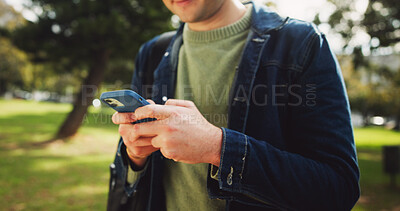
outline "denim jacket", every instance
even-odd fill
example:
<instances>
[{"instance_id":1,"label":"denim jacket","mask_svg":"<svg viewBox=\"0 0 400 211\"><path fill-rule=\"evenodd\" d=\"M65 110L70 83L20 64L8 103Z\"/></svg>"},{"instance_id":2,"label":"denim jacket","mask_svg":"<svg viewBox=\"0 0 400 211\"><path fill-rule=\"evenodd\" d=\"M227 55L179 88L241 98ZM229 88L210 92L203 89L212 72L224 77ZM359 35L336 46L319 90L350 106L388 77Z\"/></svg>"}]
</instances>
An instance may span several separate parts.
<instances>
[{"instance_id":1,"label":"denim jacket","mask_svg":"<svg viewBox=\"0 0 400 211\"><path fill-rule=\"evenodd\" d=\"M223 129L223 139L218 180L212 179L209 172L207 180L207 189L210 198L223 199L227 202L226 210L238 210L244 208L252 210L351 210L359 196L359 173L350 117L349 104L340 68L324 36L313 24L289 18L282 18L262 5L253 3L252 23L240 63L236 71L236 75L230 91L228 118L228 127ZM128 196L139 197L142 191L147 191L147 196L140 199L147 210L165 210L162 182L162 155L158 150L150 156L145 170L134 185L125 184L125 190ZM162 104L169 98L174 98L175 85L179 51L183 41L182 36L183 27L181 25L154 73L154 81L151 98L158 104ZM148 56L158 36L142 46L136 59L136 68L133 78L132 89L141 94L145 92L142 82L145 62L149 62ZM115 162L117 172L122 180L126 180L127 165L124 144L120 141Z\"/></svg>"}]
</instances>

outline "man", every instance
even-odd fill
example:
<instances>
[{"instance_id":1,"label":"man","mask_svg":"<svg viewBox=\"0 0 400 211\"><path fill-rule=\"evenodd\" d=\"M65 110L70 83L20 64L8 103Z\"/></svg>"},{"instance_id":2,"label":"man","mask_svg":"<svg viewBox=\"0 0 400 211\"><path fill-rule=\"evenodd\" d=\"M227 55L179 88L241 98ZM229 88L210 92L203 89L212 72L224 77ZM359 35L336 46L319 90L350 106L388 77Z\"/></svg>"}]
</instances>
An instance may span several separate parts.
<instances>
[{"instance_id":1,"label":"man","mask_svg":"<svg viewBox=\"0 0 400 211\"><path fill-rule=\"evenodd\" d=\"M264 6L252 2L244 5L237 0L163 0L164 4L184 22L173 39L154 75L152 104L138 109L133 113L116 113L113 117L113 122L119 125L119 132L123 140L119 145L115 162L117 174L123 182L125 196L120 205L120 209L155 210L269 210L350 210L359 197L359 175L351 126L349 106L340 70L324 36L312 24L279 16ZM136 60L136 67L132 88L140 94L144 92L143 84L144 66L157 38L143 45ZM156 118L156 121L136 124L131 123L142 118Z\"/></svg>"}]
</instances>

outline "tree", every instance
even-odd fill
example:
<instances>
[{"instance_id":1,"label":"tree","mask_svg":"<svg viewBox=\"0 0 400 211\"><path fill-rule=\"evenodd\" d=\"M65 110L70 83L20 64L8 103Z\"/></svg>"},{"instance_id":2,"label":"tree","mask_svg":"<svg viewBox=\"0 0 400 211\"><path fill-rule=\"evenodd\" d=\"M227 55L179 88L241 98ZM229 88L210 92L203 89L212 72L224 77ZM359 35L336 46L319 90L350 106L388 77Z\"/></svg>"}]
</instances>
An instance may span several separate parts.
<instances>
[{"instance_id":1,"label":"tree","mask_svg":"<svg viewBox=\"0 0 400 211\"><path fill-rule=\"evenodd\" d=\"M0 95L3 95L11 86L18 87L24 87L23 73L23 69L25 68L27 60L26 55L15 47L7 38L0 37L0 47L1 45L0 52Z\"/></svg>"},{"instance_id":2,"label":"tree","mask_svg":"<svg viewBox=\"0 0 400 211\"><path fill-rule=\"evenodd\" d=\"M132 60L141 43L159 33L170 29L170 14L160 1L114 0L32 0L31 8L40 8L40 13L37 21L31 22L15 31L14 36L14 42L22 49L30 53L32 60L37 63L51 63L56 71L60 73L74 69L78 69L82 71L87 71L87 75L82 84L80 91L76 96L73 109L69 114L57 133L55 139L63 139L75 134L79 128L86 113L103 79L109 63L115 60Z\"/></svg>"},{"instance_id":3,"label":"tree","mask_svg":"<svg viewBox=\"0 0 400 211\"><path fill-rule=\"evenodd\" d=\"M24 87L23 71L28 61L25 54L21 51L16 48L9 40L10 32L12 30L19 25L23 24L24 20L20 14L16 12L13 8L3 2L3 0L0 0L0 95L3 95L11 86L18 87Z\"/></svg>"},{"instance_id":4,"label":"tree","mask_svg":"<svg viewBox=\"0 0 400 211\"><path fill-rule=\"evenodd\" d=\"M372 114L377 115L395 115L397 124L395 128L399 129L400 125L400 104L397 96L392 94L397 93L400 87L398 80L400 73L400 69L391 69L383 65L379 65L373 64L367 56L379 56L392 53L399 51L400 41L400 11L398 8L398 0L369 0L364 10L360 9L359 1L332 0L328 0L336 6L336 10L331 15L328 21L333 31L341 35L347 44L344 46L345 52L352 53L354 71L359 72L360 79L364 84L363 89L358 88L354 93L349 88L349 97L353 108L360 111L364 115ZM369 38L369 43L362 44L356 41L363 34ZM320 20L318 15L315 19L319 24Z\"/></svg>"},{"instance_id":5,"label":"tree","mask_svg":"<svg viewBox=\"0 0 400 211\"><path fill-rule=\"evenodd\" d=\"M355 56L343 55L339 55L338 57L342 70L344 79L347 86L347 90L352 110L359 111L363 118L363 125L368 127L370 117L377 115L381 115L385 116L389 115L390 108L389 99L387 96L387 89L391 84L380 74L382 67L369 63L368 67L363 66L356 69L354 64Z\"/></svg>"},{"instance_id":6,"label":"tree","mask_svg":"<svg viewBox=\"0 0 400 211\"><path fill-rule=\"evenodd\" d=\"M333 31L340 34L347 44L344 48L351 47L351 48L358 47L368 47L374 50L384 47L392 48L396 45L400 43L400 38L399 34L400 26L400 11L398 8L398 0L369 0L364 12L359 10L361 10L360 6L357 6L358 1L334 0L330 0L328 1L335 5L336 9L329 18L328 23L332 27ZM370 36L370 45L366 46L351 46L354 40L357 39L357 35L364 32ZM319 13L316 18L317 22L320 22Z\"/></svg>"},{"instance_id":7,"label":"tree","mask_svg":"<svg viewBox=\"0 0 400 211\"><path fill-rule=\"evenodd\" d=\"M385 95L386 93L387 105L388 105L387 110L390 114L394 114L395 120L395 125L394 129L396 130L400 130L400 97L399 99L400 93L400 68L396 71L391 70L387 68L382 68L381 73L386 80L388 81L388 85L385 90L386 90Z\"/></svg>"},{"instance_id":8,"label":"tree","mask_svg":"<svg viewBox=\"0 0 400 211\"><path fill-rule=\"evenodd\" d=\"M25 21L21 14L16 11L10 6L3 1L5 0L0 0L0 28L2 28L2 35L8 34L8 30L12 30L21 25L25 23Z\"/></svg>"}]
</instances>

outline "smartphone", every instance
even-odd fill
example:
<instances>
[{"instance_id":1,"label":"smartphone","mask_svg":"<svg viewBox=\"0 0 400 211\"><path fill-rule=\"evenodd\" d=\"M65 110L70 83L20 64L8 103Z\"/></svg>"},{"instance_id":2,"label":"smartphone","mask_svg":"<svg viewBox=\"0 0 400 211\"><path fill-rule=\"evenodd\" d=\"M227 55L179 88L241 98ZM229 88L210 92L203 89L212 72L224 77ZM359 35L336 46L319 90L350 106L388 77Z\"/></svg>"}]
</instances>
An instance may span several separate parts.
<instances>
[{"instance_id":1,"label":"smartphone","mask_svg":"<svg viewBox=\"0 0 400 211\"><path fill-rule=\"evenodd\" d=\"M115 91L105 92L101 94L100 99L101 101L118 112L124 113L129 112L133 112L138 108L150 104L141 96L135 92L131 90L119 90ZM148 118L140 120L139 120L133 123L136 123L152 121L157 120L154 118Z\"/></svg>"}]
</instances>

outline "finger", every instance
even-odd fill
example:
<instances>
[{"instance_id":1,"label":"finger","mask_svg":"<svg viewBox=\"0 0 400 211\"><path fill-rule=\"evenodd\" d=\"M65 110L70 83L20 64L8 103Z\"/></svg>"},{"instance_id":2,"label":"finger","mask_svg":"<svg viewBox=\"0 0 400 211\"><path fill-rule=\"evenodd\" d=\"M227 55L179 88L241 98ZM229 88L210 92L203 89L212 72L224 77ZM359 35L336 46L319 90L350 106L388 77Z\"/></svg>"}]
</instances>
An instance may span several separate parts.
<instances>
[{"instance_id":1,"label":"finger","mask_svg":"<svg viewBox=\"0 0 400 211\"><path fill-rule=\"evenodd\" d=\"M135 157L138 157L143 158L148 156L153 152L159 150L158 148L154 148L153 146L146 146L144 147L134 147L128 148L129 154Z\"/></svg>"},{"instance_id":2,"label":"finger","mask_svg":"<svg viewBox=\"0 0 400 211\"><path fill-rule=\"evenodd\" d=\"M166 124L161 120L157 120L155 121L139 123L134 125L132 131L136 136L141 137L154 137L160 134L163 130L163 124Z\"/></svg>"},{"instance_id":3,"label":"finger","mask_svg":"<svg viewBox=\"0 0 400 211\"><path fill-rule=\"evenodd\" d=\"M130 124L120 124L119 127L119 133L122 137L124 141L125 144L130 143L136 141L140 136L136 135L134 131L134 125Z\"/></svg>"},{"instance_id":4,"label":"finger","mask_svg":"<svg viewBox=\"0 0 400 211\"><path fill-rule=\"evenodd\" d=\"M135 114L131 112L127 113L121 113L117 112L113 114L112 119L113 123L116 124L129 124L137 120L138 120L135 116Z\"/></svg>"},{"instance_id":5,"label":"finger","mask_svg":"<svg viewBox=\"0 0 400 211\"><path fill-rule=\"evenodd\" d=\"M174 160L176 162L181 162L179 161L181 160L176 157L177 156L177 152L176 149L174 150L164 148L160 148L160 151L165 158L166 156L166 158Z\"/></svg>"},{"instance_id":6,"label":"finger","mask_svg":"<svg viewBox=\"0 0 400 211\"><path fill-rule=\"evenodd\" d=\"M152 137L151 143L154 148L161 148L163 147L163 143L164 143L163 139L162 139L158 136L153 138Z\"/></svg>"},{"instance_id":7,"label":"finger","mask_svg":"<svg viewBox=\"0 0 400 211\"><path fill-rule=\"evenodd\" d=\"M176 112L176 109L172 107L174 106L156 105L147 105L136 109L135 114L135 118L139 119L150 118L155 118L159 120L161 119L165 119L172 115L172 114Z\"/></svg>"},{"instance_id":8,"label":"finger","mask_svg":"<svg viewBox=\"0 0 400 211\"><path fill-rule=\"evenodd\" d=\"M149 99L145 100L151 104L156 104L153 100Z\"/></svg>"},{"instance_id":9,"label":"finger","mask_svg":"<svg viewBox=\"0 0 400 211\"><path fill-rule=\"evenodd\" d=\"M152 142L153 137L141 137L139 138L135 141L132 142L131 146L139 147L152 146L151 142Z\"/></svg>"},{"instance_id":10,"label":"finger","mask_svg":"<svg viewBox=\"0 0 400 211\"><path fill-rule=\"evenodd\" d=\"M191 108L196 107L194 103L191 101L186 100L172 99L168 99L165 104L166 105L180 106L182 107Z\"/></svg>"},{"instance_id":11,"label":"finger","mask_svg":"<svg viewBox=\"0 0 400 211\"><path fill-rule=\"evenodd\" d=\"M149 135L143 134L145 135L139 135L136 130L137 130L137 126L130 124L120 124L119 127L119 133L122 137L124 141L126 144L130 144L136 142L140 139L146 140L152 138L156 136L154 135ZM144 143L142 144L138 144L141 145L145 145ZM149 140L148 143L152 142ZM147 144L150 145L152 144ZM141 124L143 124L142 122Z\"/></svg>"},{"instance_id":12,"label":"finger","mask_svg":"<svg viewBox=\"0 0 400 211\"><path fill-rule=\"evenodd\" d=\"M158 136L152 139L152 146L155 148L159 148L161 153L163 154L163 156L169 159L172 159L176 161L178 160L175 160L176 153L176 149L174 149L168 148L164 146L165 144L165 139L162 138Z\"/></svg>"}]
</instances>

